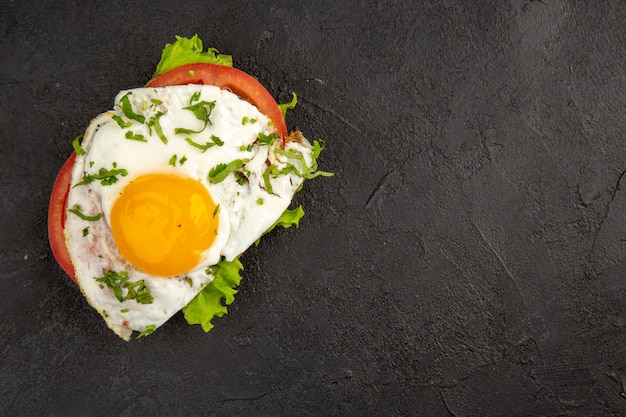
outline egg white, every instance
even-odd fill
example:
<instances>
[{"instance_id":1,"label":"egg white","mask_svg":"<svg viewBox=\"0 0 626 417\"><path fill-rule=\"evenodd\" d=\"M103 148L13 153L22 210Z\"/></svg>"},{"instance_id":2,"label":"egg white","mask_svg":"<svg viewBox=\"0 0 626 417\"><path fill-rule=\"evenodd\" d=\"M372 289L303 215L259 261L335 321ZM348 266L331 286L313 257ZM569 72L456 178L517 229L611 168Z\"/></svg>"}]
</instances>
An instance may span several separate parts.
<instances>
[{"instance_id":1,"label":"egg white","mask_svg":"<svg viewBox=\"0 0 626 417\"><path fill-rule=\"evenodd\" d=\"M87 215L104 214L98 221L86 221L72 214L67 214L65 231L68 250L74 266L78 283L87 300L103 317L110 329L127 341L134 331L143 331L150 327L157 328L191 301L213 278L208 267L217 263L222 257L229 261L241 254L273 224L287 207L303 179L293 172L271 178L272 193L267 192L263 177L268 161L280 168L292 163L301 173L303 168L298 160L290 160L274 152L276 145L255 145L258 135L273 133L271 121L254 106L230 92L213 86L187 85L159 88L142 88L122 91L116 96L114 109L93 119L85 134L81 145L86 154L77 156L70 184L78 184L87 175L94 175L101 169L123 168L128 175L117 175L114 184L104 185L97 181L72 187L68 196L68 209L77 206ZM111 208L126 185L138 176L151 173L172 173L191 178L202 184L220 207L218 235L212 247L202 254L200 263L192 270L178 276L166 278L152 276L130 264L117 250L110 228ZM119 302L112 290L94 279L109 271L127 271L131 281L143 280L153 297L152 304L140 304L133 300ZM219 183L212 183L208 177L209 171L218 164L225 164L238 159L246 161L247 181L240 184L232 173ZM182 127L199 131L204 124L187 108L195 95L200 94L195 101L216 101L209 118L211 122L201 133L177 134L174 129ZM285 148L297 150L310 164L312 147L304 138L299 142L289 142ZM203 144L212 141L212 135L220 138L224 145L211 147L204 152L185 141L188 136L196 143ZM134 113L145 118L144 123L128 118L120 102L126 96ZM154 127L145 123L159 114L158 120L167 143L160 138ZM125 136L130 131L134 136L141 135L145 141L132 140ZM129 126L119 127L120 119Z\"/></svg>"}]
</instances>

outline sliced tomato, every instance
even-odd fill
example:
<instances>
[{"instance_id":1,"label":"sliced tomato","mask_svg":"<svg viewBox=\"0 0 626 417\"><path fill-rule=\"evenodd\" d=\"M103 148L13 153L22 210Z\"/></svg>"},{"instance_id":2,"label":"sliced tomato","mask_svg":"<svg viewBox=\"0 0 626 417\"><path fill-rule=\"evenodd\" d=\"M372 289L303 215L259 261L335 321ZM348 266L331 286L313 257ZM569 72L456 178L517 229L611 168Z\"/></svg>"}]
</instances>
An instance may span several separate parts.
<instances>
[{"instance_id":1,"label":"sliced tomato","mask_svg":"<svg viewBox=\"0 0 626 417\"><path fill-rule=\"evenodd\" d=\"M52 251L58 263L71 278L76 281L74 270L65 241L64 229L67 200L71 179L71 172L74 165L76 154L72 153L61 169L54 184L50 200L48 215L48 231L49 239Z\"/></svg>"},{"instance_id":2,"label":"sliced tomato","mask_svg":"<svg viewBox=\"0 0 626 417\"><path fill-rule=\"evenodd\" d=\"M145 87L162 87L174 85L197 84L214 85L220 88L228 89L257 107L264 114L271 119L276 131L284 138L288 137L285 121L276 102L269 92L254 78L246 73L235 68L219 65L202 63L184 65L173 69L157 77L148 83ZM57 177L52 192L48 214L48 231L50 244L54 255L58 263L71 278L76 281L74 269L65 241L64 231L67 200L71 179L71 173L76 156L74 152L64 164Z\"/></svg>"},{"instance_id":3,"label":"sliced tomato","mask_svg":"<svg viewBox=\"0 0 626 417\"><path fill-rule=\"evenodd\" d=\"M241 98L256 106L261 112L271 119L276 130L284 138L288 137L285 121L275 100L262 84L253 77L238 69L221 65L202 63L194 63L180 66L160 75L148 83L145 87L161 87L173 85L198 84L213 85L221 88L230 90Z\"/></svg>"}]
</instances>

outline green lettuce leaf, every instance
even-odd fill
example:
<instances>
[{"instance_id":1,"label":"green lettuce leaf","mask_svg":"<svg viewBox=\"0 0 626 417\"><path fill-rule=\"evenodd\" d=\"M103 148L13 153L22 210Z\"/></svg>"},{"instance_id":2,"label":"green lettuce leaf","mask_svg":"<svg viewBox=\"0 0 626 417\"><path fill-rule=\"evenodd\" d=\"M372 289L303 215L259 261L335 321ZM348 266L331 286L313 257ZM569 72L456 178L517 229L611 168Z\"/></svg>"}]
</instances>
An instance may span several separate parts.
<instances>
[{"instance_id":1,"label":"green lettuce leaf","mask_svg":"<svg viewBox=\"0 0 626 417\"><path fill-rule=\"evenodd\" d=\"M300 219L304 216L305 213L301 205L294 209L288 209L284 211L274 224L261 235L261 237L269 233L278 226L282 226L284 228L288 228L294 226L298 227ZM255 245L258 246L261 238L256 240Z\"/></svg>"},{"instance_id":2,"label":"green lettuce leaf","mask_svg":"<svg viewBox=\"0 0 626 417\"><path fill-rule=\"evenodd\" d=\"M289 103L278 104L278 106L280 110L283 117L284 119L286 116L286 111L289 109L294 109L298 101L297 96L295 92L292 92L292 99Z\"/></svg>"},{"instance_id":3,"label":"green lettuce leaf","mask_svg":"<svg viewBox=\"0 0 626 417\"><path fill-rule=\"evenodd\" d=\"M172 69L185 64L196 63L209 63L228 66L232 67L232 58L230 55L220 54L216 48L210 48L205 52L203 52L203 44L198 35L194 35L191 39L178 36L176 36L176 41L172 44L166 44L165 48L163 49L161 59L157 66L153 77L156 77Z\"/></svg>"},{"instance_id":4,"label":"green lettuce leaf","mask_svg":"<svg viewBox=\"0 0 626 417\"><path fill-rule=\"evenodd\" d=\"M208 269L209 273L213 274L214 278L212 282L193 298L189 304L182 309L186 320L190 324L199 324L206 333L215 326L210 322L215 316L220 317L227 313L227 306L231 304L234 300L234 295L238 292L235 288L239 285L242 278L240 272L244 268L239 260L236 259L230 262L223 260Z\"/></svg>"}]
</instances>

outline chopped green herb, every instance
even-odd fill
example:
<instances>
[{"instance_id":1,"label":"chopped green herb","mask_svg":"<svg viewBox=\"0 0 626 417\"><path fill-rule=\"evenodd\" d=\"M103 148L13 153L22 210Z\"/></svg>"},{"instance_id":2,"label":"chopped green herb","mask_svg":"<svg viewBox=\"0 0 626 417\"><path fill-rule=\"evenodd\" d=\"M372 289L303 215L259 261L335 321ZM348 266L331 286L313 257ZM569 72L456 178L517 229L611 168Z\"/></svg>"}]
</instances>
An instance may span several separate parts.
<instances>
[{"instance_id":1,"label":"chopped green herb","mask_svg":"<svg viewBox=\"0 0 626 417\"><path fill-rule=\"evenodd\" d=\"M124 115L129 119L137 121L143 124L145 121L145 117L141 115L136 114L133 110L129 98L129 96L133 93L129 92L120 99L121 108Z\"/></svg>"},{"instance_id":2,"label":"chopped green herb","mask_svg":"<svg viewBox=\"0 0 626 417\"><path fill-rule=\"evenodd\" d=\"M135 282L129 281L128 273L124 271L117 272L103 269L103 277L93 277L96 281L101 283L112 289L116 298L121 302L129 300L134 300L138 303L143 304L150 304L153 302L153 298L149 290L145 285L144 280L140 280ZM126 295L124 295L124 289L126 289Z\"/></svg>"},{"instance_id":3,"label":"chopped green herb","mask_svg":"<svg viewBox=\"0 0 626 417\"><path fill-rule=\"evenodd\" d=\"M256 202L259 205L263 205L264 201L263 202L263 198L258 198Z\"/></svg>"},{"instance_id":4,"label":"chopped green herb","mask_svg":"<svg viewBox=\"0 0 626 417\"><path fill-rule=\"evenodd\" d=\"M72 140L72 145L75 151L78 155L84 155L87 153L86 152L81 146L80 141L82 140L83 136L82 134L74 138L73 142Z\"/></svg>"},{"instance_id":5,"label":"chopped green herb","mask_svg":"<svg viewBox=\"0 0 626 417\"><path fill-rule=\"evenodd\" d=\"M140 281L132 282L128 281L127 284L128 291L127 295L125 299L134 299L137 303L144 304L150 304L153 302L153 298L149 290L145 285L144 280L138 280Z\"/></svg>"},{"instance_id":6,"label":"chopped green herb","mask_svg":"<svg viewBox=\"0 0 626 417\"><path fill-rule=\"evenodd\" d=\"M212 124L210 120L210 116L212 111L215 106L215 101L208 102L206 101L201 101L194 104L184 108L186 110L192 111L197 119L203 122L203 127L199 130L195 130L183 128L175 128L175 134L188 134L199 133L205 130L207 126Z\"/></svg>"},{"instance_id":7,"label":"chopped green herb","mask_svg":"<svg viewBox=\"0 0 626 417\"><path fill-rule=\"evenodd\" d=\"M152 98L151 101L153 104L158 105L162 104L164 102L158 99Z\"/></svg>"},{"instance_id":8,"label":"chopped green herb","mask_svg":"<svg viewBox=\"0 0 626 417\"><path fill-rule=\"evenodd\" d=\"M104 215L101 213L99 213L93 216L86 215L82 212L81 208L77 205L75 205L70 209L68 209L69 212L77 216L83 220L88 221L97 221ZM83 235L85 235L84 232L83 230Z\"/></svg>"},{"instance_id":9,"label":"chopped green herb","mask_svg":"<svg viewBox=\"0 0 626 417\"><path fill-rule=\"evenodd\" d=\"M301 163L303 171L302 176L307 179L311 179L320 176L325 176L327 177L335 175L332 173L318 170L318 166L317 159L324 148L324 142L320 140L315 140L313 144L314 148L311 157L312 161L311 166L307 166L303 155L300 153L292 149L290 150L276 149L275 152L288 157L289 158L298 160Z\"/></svg>"},{"instance_id":10,"label":"chopped green herb","mask_svg":"<svg viewBox=\"0 0 626 417\"><path fill-rule=\"evenodd\" d=\"M120 311L121 313L125 313L129 312L129 309L121 309Z\"/></svg>"},{"instance_id":11,"label":"chopped green herb","mask_svg":"<svg viewBox=\"0 0 626 417\"><path fill-rule=\"evenodd\" d=\"M271 183L269 177L271 175L276 171L276 165L272 164L272 165L268 166L264 172L262 177L263 177L265 187L267 192L271 194L273 193L273 191Z\"/></svg>"},{"instance_id":12,"label":"chopped green herb","mask_svg":"<svg viewBox=\"0 0 626 417\"><path fill-rule=\"evenodd\" d=\"M128 173L126 169L116 169L116 163L114 163L113 166L114 169L110 170L101 167L97 174L87 174L86 171L83 175L83 180L72 187L76 187L80 185L88 184L96 180L100 180L101 185L105 186L113 184L118 181L117 175L126 176Z\"/></svg>"},{"instance_id":13,"label":"chopped green herb","mask_svg":"<svg viewBox=\"0 0 626 417\"><path fill-rule=\"evenodd\" d=\"M241 124L244 125L246 125L248 122L249 118L247 116L243 116Z\"/></svg>"},{"instance_id":14,"label":"chopped green herb","mask_svg":"<svg viewBox=\"0 0 626 417\"><path fill-rule=\"evenodd\" d=\"M189 102L189 105L192 105L194 102L199 100L200 99L201 91L198 91L191 95Z\"/></svg>"},{"instance_id":15,"label":"chopped green herb","mask_svg":"<svg viewBox=\"0 0 626 417\"><path fill-rule=\"evenodd\" d=\"M152 127L154 127L156 133L163 143L166 144L168 143L168 140L164 134L162 128L160 124L160 117L165 113L159 112L158 112L153 116L151 117L147 123L150 133L151 136L152 132Z\"/></svg>"},{"instance_id":16,"label":"chopped green herb","mask_svg":"<svg viewBox=\"0 0 626 417\"><path fill-rule=\"evenodd\" d=\"M132 140L140 141L143 142L147 142L147 141L143 135L139 134L135 134L131 131L130 130L126 132L125 137L126 138Z\"/></svg>"},{"instance_id":17,"label":"chopped green herb","mask_svg":"<svg viewBox=\"0 0 626 417\"><path fill-rule=\"evenodd\" d=\"M286 116L286 111L289 109L294 109L298 101L297 96L295 92L292 92L292 98L291 102L277 105L279 108L284 119Z\"/></svg>"},{"instance_id":18,"label":"chopped green herb","mask_svg":"<svg viewBox=\"0 0 626 417\"><path fill-rule=\"evenodd\" d=\"M82 230L82 234L83 236L87 236L89 233L89 227L87 227Z\"/></svg>"},{"instance_id":19,"label":"chopped green herb","mask_svg":"<svg viewBox=\"0 0 626 417\"><path fill-rule=\"evenodd\" d=\"M233 172L239 169L244 165L244 160L238 159L226 164L219 164L210 170L208 177L209 181L213 183L219 183L223 181L227 177L229 173Z\"/></svg>"},{"instance_id":20,"label":"chopped green herb","mask_svg":"<svg viewBox=\"0 0 626 417\"><path fill-rule=\"evenodd\" d=\"M213 213L212 217L215 218L215 217L219 212L220 208L220 204L218 204L215 208L213 212Z\"/></svg>"},{"instance_id":21,"label":"chopped green herb","mask_svg":"<svg viewBox=\"0 0 626 417\"><path fill-rule=\"evenodd\" d=\"M185 163L187 159L186 156L183 155L181 159L179 161L179 165L181 166Z\"/></svg>"},{"instance_id":22,"label":"chopped green herb","mask_svg":"<svg viewBox=\"0 0 626 417\"><path fill-rule=\"evenodd\" d=\"M128 127L131 126L132 122L128 121L129 122L125 122L121 117L117 115L113 115L112 118L118 125L119 127L123 129Z\"/></svg>"},{"instance_id":23,"label":"chopped green herb","mask_svg":"<svg viewBox=\"0 0 626 417\"><path fill-rule=\"evenodd\" d=\"M257 140L257 144L260 145L269 145L269 146L273 145L275 139L280 137L280 135L275 133L270 133L272 134L267 135L261 132L258 136Z\"/></svg>"},{"instance_id":24,"label":"chopped green herb","mask_svg":"<svg viewBox=\"0 0 626 417\"><path fill-rule=\"evenodd\" d=\"M175 166L177 158L177 156L175 153L169 160L169 165L171 166Z\"/></svg>"},{"instance_id":25,"label":"chopped green herb","mask_svg":"<svg viewBox=\"0 0 626 417\"><path fill-rule=\"evenodd\" d=\"M155 325L148 325L144 330L137 335L136 339L152 334L155 330L156 329Z\"/></svg>"},{"instance_id":26,"label":"chopped green herb","mask_svg":"<svg viewBox=\"0 0 626 417\"><path fill-rule=\"evenodd\" d=\"M191 278L186 276L184 279L190 287L193 287L193 282Z\"/></svg>"},{"instance_id":27,"label":"chopped green herb","mask_svg":"<svg viewBox=\"0 0 626 417\"><path fill-rule=\"evenodd\" d=\"M237 182L239 185L245 185L248 181L248 175L242 171L241 170L237 170L234 174Z\"/></svg>"},{"instance_id":28,"label":"chopped green herb","mask_svg":"<svg viewBox=\"0 0 626 417\"><path fill-rule=\"evenodd\" d=\"M211 134L211 138L212 142L207 142L203 145L193 141L190 137L188 137L184 140L191 145L201 150L203 154L207 149L208 149L214 146L221 146L225 143L217 136Z\"/></svg>"}]
</instances>

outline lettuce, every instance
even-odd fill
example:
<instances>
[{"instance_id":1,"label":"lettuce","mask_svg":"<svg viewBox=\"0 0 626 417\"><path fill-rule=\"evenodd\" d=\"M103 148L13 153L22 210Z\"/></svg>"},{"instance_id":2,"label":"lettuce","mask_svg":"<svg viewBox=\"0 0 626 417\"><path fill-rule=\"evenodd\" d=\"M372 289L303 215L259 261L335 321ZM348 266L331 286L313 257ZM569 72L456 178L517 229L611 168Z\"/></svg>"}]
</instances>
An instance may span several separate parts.
<instances>
[{"instance_id":1,"label":"lettuce","mask_svg":"<svg viewBox=\"0 0 626 417\"><path fill-rule=\"evenodd\" d=\"M185 64L196 63L210 63L232 67L232 58L230 55L220 54L216 48L210 48L205 52L203 52L203 44L198 35L194 35L191 39L178 36L176 36L176 41L172 44L166 44L165 48L163 49L161 59L156 68L154 78L172 69Z\"/></svg>"},{"instance_id":2,"label":"lettuce","mask_svg":"<svg viewBox=\"0 0 626 417\"><path fill-rule=\"evenodd\" d=\"M240 272L244 268L239 260L236 259L230 262L222 260L217 264L207 269L207 273L213 274L214 279L200 292L182 309L186 320L190 325L199 324L205 332L210 331L214 326L211 322L214 317L221 317L228 312L226 307L234 302L234 295L238 292L235 288L240 284L242 278ZM299 225L299 221L304 215L304 209L300 206L293 210L287 209L279 218L263 235L272 231L275 227L280 226L286 228ZM260 239L256 243L258 246Z\"/></svg>"},{"instance_id":3,"label":"lettuce","mask_svg":"<svg viewBox=\"0 0 626 417\"><path fill-rule=\"evenodd\" d=\"M261 237L269 233L278 226L282 226L284 228L288 228L294 226L298 227L300 219L304 216L305 213L301 205L294 209L289 209L285 210L273 225L262 234L260 238L256 240L255 245L258 246L260 242Z\"/></svg>"},{"instance_id":4,"label":"lettuce","mask_svg":"<svg viewBox=\"0 0 626 417\"><path fill-rule=\"evenodd\" d=\"M239 285L242 278L240 272L244 268L239 260L236 259L230 262L223 260L206 271L214 276L213 281L208 285L189 302L182 310L186 319L189 324L199 324L206 333L215 326L210 322L215 316L221 317L228 312L226 306L230 305L234 300L234 295L238 292L235 288ZM223 298L224 304L221 303Z\"/></svg>"}]
</instances>

